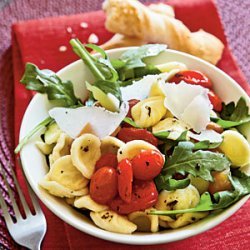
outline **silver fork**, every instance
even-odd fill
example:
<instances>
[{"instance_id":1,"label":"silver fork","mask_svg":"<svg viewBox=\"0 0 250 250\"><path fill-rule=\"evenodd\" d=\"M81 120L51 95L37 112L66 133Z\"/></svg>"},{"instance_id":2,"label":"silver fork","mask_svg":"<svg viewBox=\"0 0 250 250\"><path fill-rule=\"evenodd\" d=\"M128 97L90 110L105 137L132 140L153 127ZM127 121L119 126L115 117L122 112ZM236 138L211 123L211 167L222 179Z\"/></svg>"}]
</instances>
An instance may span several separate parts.
<instances>
[{"instance_id":1,"label":"silver fork","mask_svg":"<svg viewBox=\"0 0 250 250\"><path fill-rule=\"evenodd\" d=\"M6 203L2 194L0 192L0 205L2 209L3 216L6 222L7 227L11 236L17 243L30 249L35 250L40 249L40 246L45 234L47 226L46 222L45 217L41 209L37 199L34 193L26 182L29 192L29 194L36 214L32 214L23 194L17 181L16 176L11 166L10 167L16 188L22 205L25 213L26 218L23 218L17 204L10 186L9 185L7 179L6 174L3 168L0 163L0 171L3 177L6 187L7 185L8 194L12 203L13 209L15 215L16 221L13 220L10 214Z\"/></svg>"}]
</instances>

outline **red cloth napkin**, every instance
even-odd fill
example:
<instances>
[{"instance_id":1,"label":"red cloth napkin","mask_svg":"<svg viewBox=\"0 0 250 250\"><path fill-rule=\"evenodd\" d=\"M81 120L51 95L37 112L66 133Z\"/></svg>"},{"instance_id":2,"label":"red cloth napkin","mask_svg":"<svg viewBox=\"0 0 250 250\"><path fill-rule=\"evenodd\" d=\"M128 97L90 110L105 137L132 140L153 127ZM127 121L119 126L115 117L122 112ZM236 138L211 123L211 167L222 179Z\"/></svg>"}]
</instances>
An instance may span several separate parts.
<instances>
[{"instance_id":1,"label":"red cloth napkin","mask_svg":"<svg viewBox=\"0 0 250 250\"><path fill-rule=\"evenodd\" d=\"M90 34L94 33L99 39L99 45L111 38L112 34L105 30L104 25L105 16L102 11L95 12L71 16L66 16L21 22L13 25L13 48L15 91L15 140L17 144L21 119L29 102L32 97L32 93L26 90L19 82L24 70L24 66L26 62L32 62L42 68L48 68L54 71L57 71L78 58L72 51L68 42L73 37L78 37L82 42L86 42ZM47 218L48 228L43 245L43 249L139 249L205 249L248 249L250 242L250 204L248 201L236 214L222 224L207 232L191 238L177 242L158 246L131 246L108 242L85 234L66 224L49 211L46 207L42 205L43 210ZM181 20L193 31L201 28L215 35L223 41L226 46L221 60L218 65L223 70L231 76L250 94L250 88L243 75L238 67L228 46L216 8L212 0L191 0L187 1L177 0L173 0L167 2L175 7L176 17ZM20 169L16 168L21 183L23 182L20 176ZM84 28L86 22L88 27Z\"/></svg>"}]
</instances>

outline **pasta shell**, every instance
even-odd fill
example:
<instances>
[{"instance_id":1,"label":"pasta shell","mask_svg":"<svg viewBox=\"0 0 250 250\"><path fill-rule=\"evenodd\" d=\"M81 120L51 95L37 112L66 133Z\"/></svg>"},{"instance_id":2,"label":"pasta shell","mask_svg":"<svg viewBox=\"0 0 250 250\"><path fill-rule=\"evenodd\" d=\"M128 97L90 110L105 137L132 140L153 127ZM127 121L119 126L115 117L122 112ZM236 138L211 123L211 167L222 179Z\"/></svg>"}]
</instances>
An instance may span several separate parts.
<instances>
[{"instance_id":1,"label":"pasta shell","mask_svg":"<svg viewBox=\"0 0 250 250\"><path fill-rule=\"evenodd\" d=\"M65 198L66 203L72 206L74 205L75 197L71 198Z\"/></svg>"},{"instance_id":2,"label":"pasta shell","mask_svg":"<svg viewBox=\"0 0 250 250\"><path fill-rule=\"evenodd\" d=\"M116 154L119 148L120 148L125 145L125 143L115 137L109 136L105 136L101 141L101 153L102 155L108 153L112 153Z\"/></svg>"},{"instance_id":3,"label":"pasta shell","mask_svg":"<svg viewBox=\"0 0 250 250\"><path fill-rule=\"evenodd\" d=\"M101 151L100 149L101 143L98 137L94 135L90 134L84 134L74 140L72 144L71 151L72 160L74 165L82 174L82 175L88 179L90 179L93 174L95 169L95 165L97 161L100 157L101 155Z\"/></svg>"},{"instance_id":4,"label":"pasta shell","mask_svg":"<svg viewBox=\"0 0 250 250\"><path fill-rule=\"evenodd\" d=\"M127 143L118 150L117 155L118 162L126 158L130 160L140 153L143 150L148 150L150 149L159 151L156 147L149 143L145 141L141 140L134 140Z\"/></svg>"},{"instance_id":5,"label":"pasta shell","mask_svg":"<svg viewBox=\"0 0 250 250\"><path fill-rule=\"evenodd\" d=\"M207 212L197 212L193 213L189 213L181 214L177 219L177 220L172 222L168 222L168 225L172 228L179 228L195 222L205 217L210 213Z\"/></svg>"},{"instance_id":6,"label":"pasta shell","mask_svg":"<svg viewBox=\"0 0 250 250\"><path fill-rule=\"evenodd\" d=\"M45 143L50 144L56 143L60 136L60 135L62 132L59 127L56 123L54 123L50 125L45 132L44 137Z\"/></svg>"},{"instance_id":7,"label":"pasta shell","mask_svg":"<svg viewBox=\"0 0 250 250\"><path fill-rule=\"evenodd\" d=\"M44 155L48 155L52 152L53 148L55 145L53 144L49 144L45 143L42 141L36 141L36 143L35 143L38 148Z\"/></svg>"},{"instance_id":8,"label":"pasta shell","mask_svg":"<svg viewBox=\"0 0 250 250\"><path fill-rule=\"evenodd\" d=\"M172 77L177 73L180 71L187 70L187 66L183 63L175 61L171 62L169 62L162 64L156 65L157 68L162 72L168 72L173 71ZM170 80L170 77L169 78Z\"/></svg>"},{"instance_id":9,"label":"pasta shell","mask_svg":"<svg viewBox=\"0 0 250 250\"><path fill-rule=\"evenodd\" d=\"M133 212L128 215L128 219L132 222L137 225L137 231L144 232L154 232L152 233L159 231L159 223L158 216L156 215L151 215L147 214L147 211L151 210L152 212L152 209L150 209L143 211L139 211Z\"/></svg>"},{"instance_id":10,"label":"pasta shell","mask_svg":"<svg viewBox=\"0 0 250 250\"><path fill-rule=\"evenodd\" d=\"M176 140L183 132L190 129L190 127L183 122L174 118L166 118L158 123L154 126L152 128L152 132L155 133L165 131L169 131L168 139Z\"/></svg>"},{"instance_id":11,"label":"pasta shell","mask_svg":"<svg viewBox=\"0 0 250 250\"><path fill-rule=\"evenodd\" d=\"M164 105L164 96L153 96L155 97L150 97L142 101L141 101L134 106L132 107L131 112L133 119L137 125L143 128L147 128L152 126L159 122L166 113L166 109Z\"/></svg>"},{"instance_id":12,"label":"pasta shell","mask_svg":"<svg viewBox=\"0 0 250 250\"><path fill-rule=\"evenodd\" d=\"M70 155L70 150L72 142L72 140L69 136L64 133L61 133L55 146L53 149L52 153L50 157L50 165L52 165L55 161L63 156L68 155Z\"/></svg>"},{"instance_id":13,"label":"pasta shell","mask_svg":"<svg viewBox=\"0 0 250 250\"><path fill-rule=\"evenodd\" d=\"M198 191L194 186L190 185L189 186L183 189L179 189L172 191L162 190L158 197L158 200L155 206L157 210L178 210L192 208L199 204L200 198L200 196ZM169 222L173 222L174 221L171 217L167 216L160 216L161 220Z\"/></svg>"},{"instance_id":14,"label":"pasta shell","mask_svg":"<svg viewBox=\"0 0 250 250\"><path fill-rule=\"evenodd\" d=\"M247 140L238 132L230 130L229 130L222 132L223 141L220 145L219 148L230 160L232 163L232 165L237 167L247 165L250 161L250 146Z\"/></svg>"},{"instance_id":15,"label":"pasta shell","mask_svg":"<svg viewBox=\"0 0 250 250\"><path fill-rule=\"evenodd\" d=\"M95 224L99 227L105 230L112 232L124 234L130 234L136 230L138 228L135 224L131 222L124 216L119 215L113 211L107 210L108 211L96 212L92 212L91 211L90 216Z\"/></svg>"},{"instance_id":16,"label":"pasta shell","mask_svg":"<svg viewBox=\"0 0 250 250\"><path fill-rule=\"evenodd\" d=\"M60 184L55 181L51 181L48 177L47 174L44 179L39 182L39 184L42 188L46 189L49 193L55 196L62 197L72 198L76 196L82 196L88 194L88 188L86 187L81 190L74 191Z\"/></svg>"},{"instance_id":17,"label":"pasta shell","mask_svg":"<svg viewBox=\"0 0 250 250\"><path fill-rule=\"evenodd\" d=\"M159 217L159 226L165 228L170 228L170 227L167 221L161 220Z\"/></svg>"},{"instance_id":18,"label":"pasta shell","mask_svg":"<svg viewBox=\"0 0 250 250\"><path fill-rule=\"evenodd\" d=\"M60 158L52 165L48 174L49 179L58 183L72 190L80 190L86 187L88 183L88 179L84 178L79 170L73 165L72 160L72 158L69 154L68 156L64 156Z\"/></svg>"},{"instance_id":19,"label":"pasta shell","mask_svg":"<svg viewBox=\"0 0 250 250\"><path fill-rule=\"evenodd\" d=\"M84 208L90 210L90 211L99 212L103 211L108 209L108 206L102 205L95 202L90 196L91 195L86 195L75 199L74 206L78 208Z\"/></svg>"}]
</instances>

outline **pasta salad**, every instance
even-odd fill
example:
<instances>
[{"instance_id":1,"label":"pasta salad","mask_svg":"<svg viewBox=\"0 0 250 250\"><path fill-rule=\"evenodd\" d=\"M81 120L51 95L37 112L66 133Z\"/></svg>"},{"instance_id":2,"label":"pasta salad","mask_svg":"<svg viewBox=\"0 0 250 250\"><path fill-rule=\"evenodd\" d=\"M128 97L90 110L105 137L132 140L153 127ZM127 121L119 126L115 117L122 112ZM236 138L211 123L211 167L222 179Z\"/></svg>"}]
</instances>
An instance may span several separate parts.
<instances>
[{"instance_id":1,"label":"pasta salad","mask_svg":"<svg viewBox=\"0 0 250 250\"><path fill-rule=\"evenodd\" d=\"M88 92L88 99L82 99L71 81L63 81L51 70L40 70L36 65L28 63L21 81L27 88L47 95L48 99L57 106L49 110L49 117L40 123L20 142L15 151L17 154L24 144L38 131L42 131L36 145L45 156L50 170L38 184L52 195L59 197L82 213L91 218L95 225L105 230L118 233L130 234L136 231L153 233L163 229L173 229L182 227L195 222L215 212L225 209L250 193L250 160L249 129L250 117L245 98L240 98L237 103L232 102L225 104L213 90L213 82L202 72L188 68L181 62L174 61L158 65L150 64L148 58L157 56L166 49L166 45L150 44L128 50L117 59L109 59L105 51L93 44L83 45L78 39L72 39L70 43L74 51L90 70L95 80L83 83ZM87 49L91 49L99 53L99 57L89 53Z\"/></svg>"}]
</instances>

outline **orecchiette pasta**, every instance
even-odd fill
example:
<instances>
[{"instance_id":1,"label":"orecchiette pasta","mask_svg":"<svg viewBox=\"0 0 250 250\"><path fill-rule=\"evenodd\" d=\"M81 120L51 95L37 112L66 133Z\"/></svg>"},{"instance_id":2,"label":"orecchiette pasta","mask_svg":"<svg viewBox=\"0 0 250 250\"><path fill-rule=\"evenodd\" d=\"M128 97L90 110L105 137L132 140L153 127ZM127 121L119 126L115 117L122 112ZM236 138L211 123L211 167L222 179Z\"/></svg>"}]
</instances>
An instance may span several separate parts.
<instances>
[{"instance_id":1,"label":"orecchiette pasta","mask_svg":"<svg viewBox=\"0 0 250 250\"><path fill-rule=\"evenodd\" d=\"M100 148L101 144L100 140L97 136L90 134L84 134L73 141L71 149L71 154L73 163L76 167L83 175L85 178L90 179L93 174L97 160L101 157L101 152Z\"/></svg>"},{"instance_id":2,"label":"orecchiette pasta","mask_svg":"<svg viewBox=\"0 0 250 250\"><path fill-rule=\"evenodd\" d=\"M207 216L208 214L208 212L197 212L193 213L187 213L179 215L176 220L172 222L168 222L168 225L172 228L177 228L182 227L195 222Z\"/></svg>"},{"instance_id":3,"label":"orecchiette pasta","mask_svg":"<svg viewBox=\"0 0 250 250\"><path fill-rule=\"evenodd\" d=\"M53 164L55 161L63 156L68 155L70 155L70 150L72 142L72 138L71 138L67 135L65 133L61 133L54 148L53 149L52 153L49 158L50 162L50 164Z\"/></svg>"},{"instance_id":4,"label":"orecchiette pasta","mask_svg":"<svg viewBox=\"0 0 250 250\"><path fill-rule=\"evenodd\" d=\"M187 70L187 66L183 63L175 61L174 62L170 62L158 65L157 66L158 69L162 72L173 72L169 78L167 79L170 79L172 75L172 78L176 73L180 71Z\"/></svg>"},{"instance_id":5,"label":"orecchiette pasta","mask_svg":"<svg viewBox=\"0 0 250 250\"><path fill-rule=\"evenodd\" d=\"M91 195L86 195L75 199L74 206L78 208L82 208L90 210L90 211L99 212L103 211L108 209L108 206L102 205L95 202L90 196Z\"/></svg>"},{"instance_id":6,"label":"orecchiette pasta","mask_svg":"<svg viewBox=\"0 0 250 250\"><path fill-rule=\"evenodd\" d=\"M155 206L158 210L178 210L192 208L199 204L200 198L200 196L198 191L194 186L190 185L189 186L183 189L179 189L172 191L163 190L159 195L158 200ZM171 217L167 216L160 216L161 220L169 222L173 222L174 221Z\"/></svg>"},{"instance_id":7,"label":"orecchiette pasta","mask_svg":"<svg viewBox=\"0 0 250 250\"><path fill-rule=\"evenodd\" d=\"M45 143L42 141L38 141L37 140L36 145L39 149L44 155L48 155L52 152L53 148L55 145L53 144L49 144Z\"/></svg>"},{"instance_id":8,"label":"orecchiette pasta","mask_svg":"<svg viewBox=\"0 0 250 250\"><path fill-rule=\"evenodd\" d=\"M165 131L169 131L168 139L176 140L183 132L189 130L190 128L183 122L174 118L167 118L163 120L162 120L154 126L152 128L152 132L155 133Z\"/></svg>"},{"instance_id":9,"label":"orecchiette pasta","mask_svg":"<svg viewBox=\"0 0 250 250\"><path fill-rule=\"evenodd\" d=\"M137 125L144 128L147 128L152 126L159 122L166 113L166 109L164 106L164 99L166 99L162 96L153 96L155 97L150 97L137 103L131 110L131 113L134 120Z\"/></svg>"},{"instance_id":10,"label":"orecchiette pasta","mask_svg":"<svg viewBox=\"0 0 250 250\"><path fill-rule=\"evenodd\" d=\"M125 145L125 143L115 137L111 136L106 136L108 137L104 137L101 141L101 154L112 153L116 154L119 148L120 148Z\"/></svg>"},{"instance_id":11,"label":"orecchiette pasta","mask_svg":"<svg viewBox=\"0 0 250 250\"><path fill-rule=\"evenodd\" d=\"M47 129L44 135L44 137L45 143L50 144L56 143L60 136L60 135L62 132L56 123L54 123L50 125Z\"/></svg>"},{"instance_id":12,"label":"orecchiette pasta","mask_svg":"<svg viewBox=\"0 0 250 250\"><path fill-rule=\"evenodd\" d=\"M137 225L137 231L146 232L157 232L159 229L159 220L157 215L150 215L146 213L150 210L152 211L154 209L147 209L149 210L142 211L138 211L131 213L128 215L128 219L132 222Z\"/></svg>"},{"instance_id":13,"label":"orecchiette pasta","mask_svg":"<svg viewBox=\"0 0 250 250\"><path fill-rule=\"evenodd\" d=\"M143 150L147 150L150 149L155 150L159 151L158 150L156 147L149 143L145 141L141 140L134 140L127 143L118 150L117 155L118 162L126 158L128 159L132 159L133 158Z\"/></svg>"},{"instance_id":14,"label":"orecchiette pasta","mask_svg":"<svg viewBox=\"0 0 250 250\"><path fill-rule=\"evenodd\" d=\"M41 186L46 189L52 194L61 197L66 197L70 198L76 196L80 196L84 195L88 193L88 189L87 187L88 181L75 167L72 163L71 156L67 155L69 156L64 156L60 158L51 166L50 170L43 180L40 183Z\"/></svg>"},{"instance_id":15,"label":"orecchiette pasta","mask_svg":"<svg viewBox=\"0 0 250 250\"><path fill-rule=\"evenodd\" d=\"M91 211L90 216L96 225L101 228L108 231L118 233L126 234L130 234L136 230L137 226L126 218L125 216L118 215L118 214L110 210L106 210L108 211L96 212L92 212Z\"/></svg>"},{"instance_id":16,"label":"orecchiette pasta","mask_svg":"<svg viewBox=\"0 0 250 250\"><path fill-rule=\"evenodd\" d=\"M42 188L46 189L49 193L55 196L62 197L72 198L76 196L82 196L88 194L88 188L86 187L81 190L74 191L60 184L55 181L50 180L48 176L45 176L44 179L39 182L39 184Z\"/></svg>"}]
</instances>

